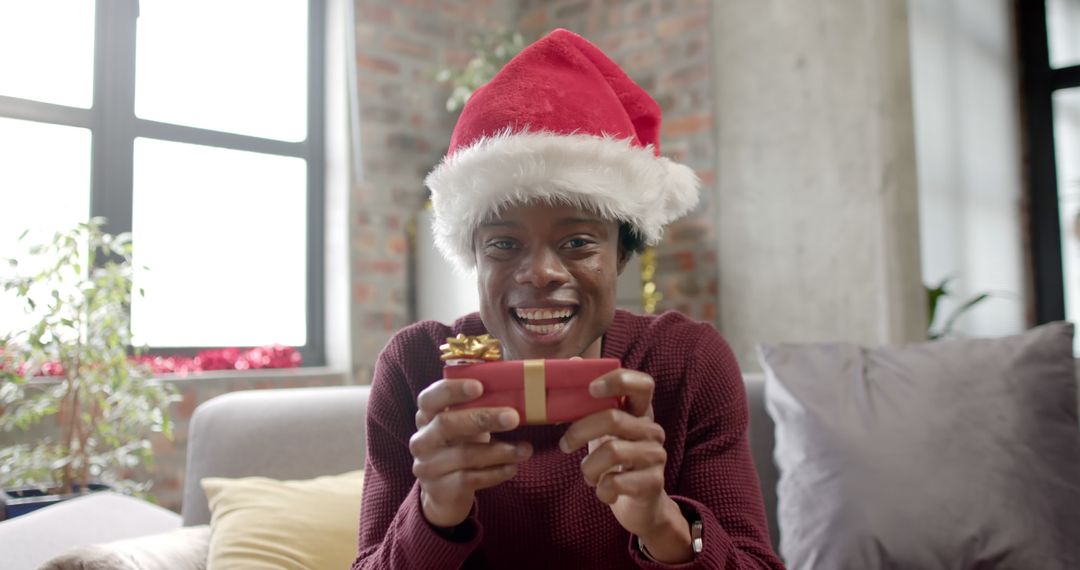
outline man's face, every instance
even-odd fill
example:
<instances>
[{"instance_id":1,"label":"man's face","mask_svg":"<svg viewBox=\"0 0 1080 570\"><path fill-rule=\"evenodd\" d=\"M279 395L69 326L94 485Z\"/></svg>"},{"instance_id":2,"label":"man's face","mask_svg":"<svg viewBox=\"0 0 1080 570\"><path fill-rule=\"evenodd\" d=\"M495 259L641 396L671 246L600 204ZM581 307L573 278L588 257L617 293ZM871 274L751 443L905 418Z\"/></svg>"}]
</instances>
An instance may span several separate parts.
<instances>
[{"instance_id":1,"label":"man's face","mask_svg":"<svg viewBox=\"0 0 1080 570\"><path fill-rule=\"evenodd\" d=\"M620 256L618 224L573 207L536 204L509 208L479 228L473 237L477 266L481 317L489 332L502 341L507 359L590 357L600 357L601 338L614 317L616 280L625 260Z\"/></svg>"}]
</instances>

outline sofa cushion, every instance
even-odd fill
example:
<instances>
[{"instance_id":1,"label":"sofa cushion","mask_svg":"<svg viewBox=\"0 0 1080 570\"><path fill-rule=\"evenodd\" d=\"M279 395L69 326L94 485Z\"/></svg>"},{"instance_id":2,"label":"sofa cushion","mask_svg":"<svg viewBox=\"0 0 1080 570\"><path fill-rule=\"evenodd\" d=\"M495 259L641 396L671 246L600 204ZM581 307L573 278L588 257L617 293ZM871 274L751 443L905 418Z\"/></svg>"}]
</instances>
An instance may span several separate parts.
<instances>
[{"instance_id":1,"label":"sofa cushion","mask_svg":"<svg viewBox=\"0 0 1080 570\"><path fill-rule=\"evenodd\" d=\"M363 472L355 471L344 474L299 481L282 481L261 477L251 477L236 479L204 478L202 484L208 498L211 512L211 536L209 550L208 567L217 570L261 568L266 569L316 569L349 567L356 555Z\"/></svg>"},{"instance_id":2,"label":"sofa cushion","mask_svg":"<svg viewBox=\"0 0 1080 570\"><path fill-rule=\"evenodd\" d=\"M1080 568L1080 449L1071 324L1053 322L1018 336L998 339L941 341L898 347L866 348L848 344L779 345L761 347L760 356L767 375L767 406L776 424L776 461L781 473L778 488L781 552L792 568L873 569L886 568L954 569L975 568Z\"/></svg>"},{"instance_id":3,"label":"sofa cushion","mask_svg":"<svg viewBox=\"0 0 1080 570\"><path fill-rule=\"evenodd\" d=\"M39 570L206 570L210 531L208 525L191 526L157 534L125 539L107 543L77 547L45 563Z\"/></svg>"}]
</instances>

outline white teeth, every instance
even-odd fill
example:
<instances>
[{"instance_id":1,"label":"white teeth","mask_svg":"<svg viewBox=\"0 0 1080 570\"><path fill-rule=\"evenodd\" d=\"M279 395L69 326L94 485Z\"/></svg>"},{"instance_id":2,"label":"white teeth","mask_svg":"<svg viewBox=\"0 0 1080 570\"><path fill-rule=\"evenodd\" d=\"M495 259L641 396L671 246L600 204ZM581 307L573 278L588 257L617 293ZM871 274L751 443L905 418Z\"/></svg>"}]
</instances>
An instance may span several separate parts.
<instances>
[{"instance_id":1,"label":"white teeth","mask_svg":"<svg viewBox=\"0 0 1080 570\"><path fill-rule=\"evenodd\" d=\"M565 309L515 309L515 315L522 320L543 320L555 318L569 318L573 313L573 309Z\"/></svg>"},{"instance_id":2,"label":"white teeth","mask_svg":"<svg viewBox=\"0 0 1080 570\"><path fill-rule=\"evenodd\" d=\"M547 325L536 325L525 323L523 325L526 330L539 334L549 334L561 331L566 325L562 323Z\"/></svg>"}]
</instances>

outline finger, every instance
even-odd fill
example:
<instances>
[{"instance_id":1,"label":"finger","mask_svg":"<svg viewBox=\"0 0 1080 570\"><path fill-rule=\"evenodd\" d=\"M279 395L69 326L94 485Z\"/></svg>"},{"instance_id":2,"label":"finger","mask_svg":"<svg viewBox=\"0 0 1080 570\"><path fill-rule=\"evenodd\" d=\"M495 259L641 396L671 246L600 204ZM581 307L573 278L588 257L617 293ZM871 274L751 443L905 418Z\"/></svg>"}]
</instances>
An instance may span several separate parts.
<instances>
[{"instance_id":1,"label":"finger","mask_svg":"<svg viewBox=\"0 0 1080 570\"><path fill-rule=\"evenodd\" d=\"M440 449L456 443L475 441L486 434L511 430L518 426L520 419L518 413L512 408L472 408L441 412L427 425L415 433L410 440L410 450L414 457L424 457Z\"/></svg>"},{"instance_id":2,"label":"finger","mask_svg":"<svg viewBox=\"0 0 1080 570\"><path fill-rule=\"evenodd\" d=\"M608 409L597 412L579 420L570 425L559 444L561 449L566 453L571 453L587 445L589 441L606 436L613 436L620 439L633 441L644 440L652 440L663 444L665 438L664 429L648 417L636 417L621 410Z\"/></svg>"},{"instance_id":3,"label":"finger","mask_svg":"<svg viewBox=\"0 0 1080 570\"><path fill-rule=\"evenodd\" d=\"M509 480L513 478L518 472L518 464L508 464L488 468L456 471L445 475L427 486L428 492L437 497L443 492L450 496L454 496L463 490L474 491L490 488Z\"/></svg>"},{"instance_id":4,"label":"finger","mask_svg":"<svg viewBox=\"0 0 1080 570\"><path fill-rule=\"evenodd\" d=\"M608 441L618 439L613 436L606 435L599 438L591 440L588 443L587 449L588 453L591 453Z\"/></svg>"},{"instance_id":5,"label":"finger","mask_svg":"<svg viewBox=\"0 0 1080 570\"><path fill-rule=\"evenodd\" d=\"M427 426L438 414L430 414L420 409L415 415L415 420L417 431ZM474 437L468 438L463 438L463 441L467 441L479 443L485 443L490 441L490 433L485 432Z\"/></svg>"},{"instance_id":6,"label":"finger","mask_svg":"<svg viewBox=\"0 0 1080 570\"><path fill-rule=\"evenodd\" d=\"M592 382L589 386L589 393L595 398L601 398L621 396L626 398L626 410L636 416L652 416L652 402L655 386L655 382L650 375L637 371L625 369L618 369L603 375Z\"/></svg>"},{"instance_id":7,"label":"finger","mask_svg":"<svg viewBox=\"0 0 1080 570\"><path fill-rule=\"evenodd\" d=\"M606 504L611 505L621 496L646 499L654 497L663 491L664 485L663 468L656 466L648 469L618 473L610 473L603 476L595 490L597 498Z\"/></svg>"},{"instance_id":8,"label":"finger","mask_svg":"<svg viewBox=\"0 0 1080 570\"><path fill-rule=\"evenodd\" d=\"M532 446L526 443L515 444L503 442L489 444L471 443L458 445L441 449L426 457L415 459L412 472L416 478L423 480L436 479L455 471L484 469L523 462L532 455Z\"/></svg>"},{"instance_id":9,"label":"finger","mask_svg":"<svg viewBox=\"0 0 1080 570\"><path fill-rule=\"evenodd\" d=\"M429 422L438 413L453 405L464 403L478 398L483 392L483 386L479 381L471 379L443 379L433 383L422 391L418 396L417 404L419 409L426 413Z\"/></svg>"},{"instance_id":10,"label":"finger","mask_svg":"<svg viewBox=\"0 0 1080 570\"><path fill-rule=\"evenodd\" d=\"M585 458L581 464L581 468L586 481L591 486L596 486L604 475L609 473L642 470L658 465L665 465L667 454L663 446L653 441L636 441L612 440L603 444Z\"/></svg>"}]
</instances>

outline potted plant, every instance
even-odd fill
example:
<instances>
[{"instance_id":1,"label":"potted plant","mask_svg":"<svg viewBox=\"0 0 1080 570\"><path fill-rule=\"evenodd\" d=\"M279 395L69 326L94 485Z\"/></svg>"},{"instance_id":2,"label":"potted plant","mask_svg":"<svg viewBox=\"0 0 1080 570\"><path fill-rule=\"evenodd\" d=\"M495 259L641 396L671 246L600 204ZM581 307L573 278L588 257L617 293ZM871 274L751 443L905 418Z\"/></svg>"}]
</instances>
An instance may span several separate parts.
<instances>
[{"instance_id":1,"label":"potted plant","mask_svg":"<svg viewBox=\"0 0 1080 570\"><path fill-rule=\"evenodd\" d=\"M152 466L151 431L172 437L167 405L175 398L173 388L151 377L149 366L131 355L130 314L133 280L131 234L110 235L102 230L105 220L97 217L67 232L58 232L51 243L31 247L23 260L7 260L12 275L0 279L4 291L25 303L30 325L0 337L0 431L25 431L52 417L58 430L42 424L37 430L56 433L0 448L0 500L8 518L105 485L119 492L142 495L151 484L125 480L124 472L139 465Z\"/></svg>"},{"instance_id":2,"label":"potted plant","mask_svg":"<svg viewBox=\"0 0 1080 570\"><path fill-rule=\"evenodd\" d=\"M939 301L943 298L952 296L947 287L952 279L952 276L943 278L936 286L923 285L927 293L928 305L928 340L938 340L952 336L954 327L959 318L978 305L991 297L991 293L986 292L978 294L966 300L954 309L944 321L939 331L933 329L938 310Z\"/></svg>"},{"instance_id":3,"label":"potted plant","mask_svg":"<svg viewBox=\"0 0 1080 570\"><path fill-rule=\"evenodd\" d=\"M474 56L463 68L457 69L449 67L440 69L435 76L438 81L452 84L453 89L446 103L447 110L452 113L461 109L473 93L481 86L491 80L494 76L507 62L524 49L524 40L521 34L501 28L486 36L478 36L470 39L474 50Z\"/></svg>"}]
</instances>

